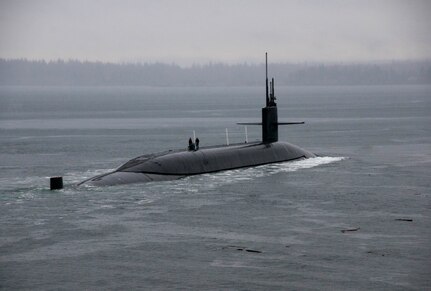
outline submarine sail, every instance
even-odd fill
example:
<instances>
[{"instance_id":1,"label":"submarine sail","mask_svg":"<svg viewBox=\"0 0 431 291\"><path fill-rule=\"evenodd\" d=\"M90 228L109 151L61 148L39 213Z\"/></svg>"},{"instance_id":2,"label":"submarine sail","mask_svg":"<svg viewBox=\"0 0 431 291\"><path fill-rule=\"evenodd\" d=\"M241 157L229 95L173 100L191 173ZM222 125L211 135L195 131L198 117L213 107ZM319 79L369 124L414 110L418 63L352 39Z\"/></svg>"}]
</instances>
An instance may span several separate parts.
<instances>
[{"instance_id":1,"label":"submarine sail","mask_svg":"<svg viewBox=\"0 0 431 291\"><path fill-rule=\"evenodd\" d=\"M278 125L302 124L305 122L278 122L278 117L276 99L274 87L274 78L268 86L268 65L266 52L265 56L266 66L266 105L262 110L262 121L258 123L237 123L247 125L262 125L262 142L209 147L202 147L197 150L176 150L163 153L143 155L135 158L127 162L114 171L91 178L80 183L79 185L105 186L156 181L173 180L188 176L256 166L273 163L277 163L315 157L314 154L290 143L278 141Z\"/></svg>"},{"instance_id":2,"label":"submarine sail","mask_svg":"<svg viewBox=\"0 0 431 291\"><path fill-rule=\"evenodd\" d=\"M274 85L274 78L272 78L270 85L268 88L268 70L267 53L265 54L266 74L266 107L262 108L262 123L236 123L242 125L262 125L262 143L272 143L278 141L278 125L287 125L304 124L304 122L283 122L279 123L278 118L277 105L275 101L276 99Z\"/></svg>"}]
</instances>

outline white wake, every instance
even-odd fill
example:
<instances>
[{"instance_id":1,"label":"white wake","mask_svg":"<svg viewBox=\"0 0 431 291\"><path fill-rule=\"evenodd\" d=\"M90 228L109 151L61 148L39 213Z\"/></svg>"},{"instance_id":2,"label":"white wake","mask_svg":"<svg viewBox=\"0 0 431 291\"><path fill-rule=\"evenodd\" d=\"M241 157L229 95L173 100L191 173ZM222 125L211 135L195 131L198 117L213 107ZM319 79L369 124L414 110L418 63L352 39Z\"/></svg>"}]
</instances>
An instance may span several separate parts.
<instances>
[{"instance_id":1,"label":"white wake","mask_svg":"<svg viewBox=\"0 0 431 291\"><path fill-rule=\"evenodd\" d=\"M203 183L210 187L216 187L225 184L244 181L253 180L257 178L270 176L278 173L295 172L300 170L313 168L316 167L341 161L347 159L344 157L330 157L327 156L323 157L317 157L295 161L271 164L248 168L224 171L216 173L194 176L184 179L187 184L198 181Z\"/></svg>"}]
</instances>

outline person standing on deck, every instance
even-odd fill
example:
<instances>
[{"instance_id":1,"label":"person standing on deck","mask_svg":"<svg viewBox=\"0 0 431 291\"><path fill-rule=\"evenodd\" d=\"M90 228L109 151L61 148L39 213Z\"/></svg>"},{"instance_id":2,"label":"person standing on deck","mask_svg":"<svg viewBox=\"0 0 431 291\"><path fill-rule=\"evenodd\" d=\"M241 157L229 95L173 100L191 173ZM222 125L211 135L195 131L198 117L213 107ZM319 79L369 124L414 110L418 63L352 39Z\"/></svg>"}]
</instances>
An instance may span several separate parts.
<instances>
[{"instance_id":1,"label":"person standing on deck","mask_svg":"<svg viewBox=\"0 0 431 291\"><path fill-rule=\"evenodd\" d=\"M193 142L190 136L189 140L189 144L188 149L190 151L194 150L195 147Z\"/></svg>"}]
</instances>

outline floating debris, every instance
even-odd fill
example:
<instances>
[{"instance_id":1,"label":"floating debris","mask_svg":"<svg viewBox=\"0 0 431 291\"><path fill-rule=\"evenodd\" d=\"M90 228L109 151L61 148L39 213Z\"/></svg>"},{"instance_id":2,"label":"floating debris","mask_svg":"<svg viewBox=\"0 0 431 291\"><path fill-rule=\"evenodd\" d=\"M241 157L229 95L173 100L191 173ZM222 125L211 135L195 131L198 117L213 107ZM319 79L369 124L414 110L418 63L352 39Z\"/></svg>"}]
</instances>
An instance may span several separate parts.
<instances>
[{"instance_id":1,"label":"floating debris","mask_svg":"<svg viewBox=\"0 0 431 291\"><path fill-rule=\"evenodd\" d=\"M248 252L257 253L262 253L262 251L255 250L249 249L244 249Z\"/></svg>"},{"instance_id":2,"label":"floating debris","mask_svg":"<svg viewBox=\"0 0 431 291\"><path fill-rule=\"evenodd\" d=\"M394 220L399 221L404 221L411 222L414 220L410 218L398 218Z\"/></svg>"},{"instance_id":3,"label":"floating debris","mask_svg":"<svg viewBox=\"0 0 431 291\"><path fill-rule=\"evenodd\" d=\"M359 226L358 228L354 228L346 229L341 230L342 233L349 232L357 231L361 228Z\"/></svg>"},{"instance_id":4,"label":"floating debris","mask_svg":"<svg viewBox=\"0 0 431 291\"><path fill-rule=\"evenodd\" d=\"M262 251L257 250L249 249L245 247L239 246L231 246L233 245L229 246L222 247L222 249L234 249L238 251L244 251L252 253L262 253Z\"/></svg>"}]
</instances>

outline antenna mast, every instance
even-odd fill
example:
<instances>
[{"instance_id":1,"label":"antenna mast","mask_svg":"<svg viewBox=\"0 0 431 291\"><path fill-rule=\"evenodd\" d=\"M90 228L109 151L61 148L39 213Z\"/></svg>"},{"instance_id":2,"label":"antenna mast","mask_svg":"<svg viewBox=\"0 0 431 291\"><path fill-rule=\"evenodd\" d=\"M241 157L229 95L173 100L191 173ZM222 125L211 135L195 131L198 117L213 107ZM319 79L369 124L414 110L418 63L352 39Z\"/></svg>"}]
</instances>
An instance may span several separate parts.
<instances>
[{"instance_id":1,"label":"antenna mast","mask_svg":"<svg viewBox=\"0 0 431 291\"><path fill-rule=\"evenodd\" d=\"M266 65L266 106L269 106L269 95L268 88L269 90L268 85L268 65L267 56L267 52L265 53Z\"/></svg>"}]
</instances>

